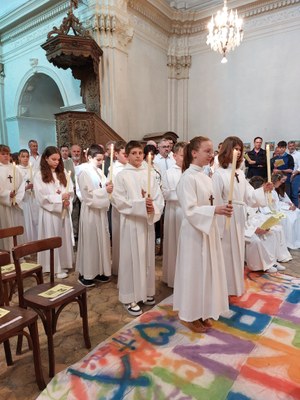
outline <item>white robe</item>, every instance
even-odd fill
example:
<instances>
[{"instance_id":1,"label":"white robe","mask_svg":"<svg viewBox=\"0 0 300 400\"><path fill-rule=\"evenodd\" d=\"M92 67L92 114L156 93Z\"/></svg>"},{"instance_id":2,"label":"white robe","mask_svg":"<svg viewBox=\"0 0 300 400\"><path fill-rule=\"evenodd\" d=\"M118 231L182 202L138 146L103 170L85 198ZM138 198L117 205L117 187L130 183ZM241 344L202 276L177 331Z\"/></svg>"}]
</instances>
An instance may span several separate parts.
<instances>
[{"instance_id":1,"label":"white robe","mask_svg":"<svg viewBox=\"0 0 300 400\"><path fill-rule=\"evenodd\" d=\"M15 182L13 182L13 164L4 164L0 163L0 228L5 228L17 226L24 226L23 204L23 200L25 192L25 182L23 181L23 177L19 169L15 166ZM5 239L0 239L0 249L11 250L13 246L12 238ZM26 241L26 237L23 235L18 236L18 244L22 244ZM13 200L10 196L11 191L16 190L15 205L13 205Z\"/></svg>"},{"instance_id":2,"label":"white robe","mask_svg":"<svg viewBox=\"0 0 300 400\"><path fill-rule=\"evenodd\" d=\"M25 222L25 227L26 237L27 241L36 241L38 238L38 218L39 208L37 204L35 196L34 189L30 190L26 190L24 196L22 205L23 205L24 218ZM33 183L33 178L34 172L29 166L27 167L20 165L18 167L23 176L23 179L25 183L25 187L29 183Z\"/></svg>"},{"instance_id":3,"label":"white robe","mask_svg":"<svg viewBox=\"0 0 300 400\"><path fill-rule=\"evenodd\" d=\"M286 193L284 197L279 196L274 189L272 192L272 199L273 203L271 208L275 211L281 212L286 216L280 222L283 228L286 241L287 247L294 250L300 248L300 209L290 210L292 202ZM271 211L269 207L265 207L260 210L265 214L271 214Z\"/></svg>"},{"instance_id":4,"label":"white robe","mask_svg":"<svg viewBox=\"0 0 300 400\"><path fill-rule=\"evenodd\" d=\"M110 203L108 194L106 190L106 177L100 169L88 163L78 177L78 182L82 199L79 226L79 235L76 266L76 270L88 280L93 279L98 275L102 275L111 276L110 243L107 214Z\"/></svg>"},{"instance_id":5,"label":"white robe","mask_svg":"<svg viewBox=\"0 0 300 400\"><path fill-rule=\"evenodd\" d=\"M119 264L120 250L120 214L116 208L116 207L112 206L111 215L112 221L111 226L112 224L112 275L118 275ZM123 164L116 160L113 165L113 184L117 175L120 172L124 169L126 164Z\"/></svg>"},{"instance_id":6,"label":"white robe","mask_svg":"<svg viewBox=\"0 0 300 400\"><path fill-rule=\"evenodd\" d=\"M183 216L181 208L179 204L176 189L182 173L181 168L175 164L167 170L162 181L162 190L164 198L166 201L166 205L164 215L164 245L163 250L162 273L162 278L163 282L167 283L169 287L174 287L177 248L179 233Z\"/></svg>"},{"instance_id":7,"label":"white robe","mask_svg":"<svg viewBox=\"0 0 300 400\"><path fill-rule=\"evenodd\" d=\"M200 318L206 319L211 318L218 319L221 313L228 311L228 296L226 284L226 276L221 243L215 213L215 207L210 205L210 197L213 193L211 179L205 175L202 168L191 164L189 168L184 172L178 184L177 189L178 200L183 212L183 219L180 231L177 252L174 292L174 310L179 310L179 318L186 321L194 321Z\"/></svg>"},{"instance_id":8,"label":"white robe","mask_svg":"<svg viewBox=\"0 0 300 400\"><path fill-rule=\"evenodd\" d=\"M258 271L260 270L265 271L271 267L279 261L292 258L287 248L283 230L281 225L272 227L265 235L259 235L255 233L256 229L261 226L264 221L269 217L263 214L262 214L253 208L251 210L248 206L247 212L248 216L246 224L245 235L246 242L245 255L245 260L249 269L253 271Z\"/></svg>"},{"instance_id":9,"label":"white robe","mask_svg":"<svg viewBox=\"0 0 300 400\"><path fill-rule=\"evenodd\" d=\"M244 291L244 271L245 249L245 241L244 234L246 219L246 205L253 207L262 206L266 204L266 197L262 188L254 190L245 177L244 172L240 169L236 169L238 177L234 179L233 204L233 214L230 220L230 227L226 230L226 218L223 216L217 216L222 243L226 271L228 290L229 295L241 296ZM220 167L216 170L212 177L213 187L215 200L214 203L216 205L227 204L230 184L231 170L231 163L227 169Z\"/></svg>"},{"instance_id":10,"label":"white robe","mask_svg":"<svg viewBox=\"0 0 300 400\"><path fill-rule=\"evenodd\" d=\"M154 223L159 220L164 206L163 196L154 177L151 175L151 196L154 205L155 213L150 215L147 214L145 200L142 196L142 189L147 192L147 169L143 166L136 168L128 163L125 168L116 176L112 200L113 204L120 213L120 250L119 273L118 286L119 284L119 300L123 303L127 304L133 302L146 301L148 296L153 296L155 293L155 240Z\"/></svg>"},{"instance_id":11,"label":"white robe","mask_svg":"<svg viewBox=\"0 0 300 400\"><path fill-rule=\"evenodd\" d=\"M72 180L70 180L69 191L71 197L70 202L69 210L67 211L64 219L62 219L63 202L62 201L62 193L66 192L66 187L60 184L56 176L53 172L54 182L46 183L42 181L41 172L37 172L34 176L34 183L36 199L39 206L38 240L56 236L60 236L62 239L62 246L54 251L54 259L55 273L59 273L66 269L71 269L73 260L73 236L71 216L72 206L72 198L74 194ZM50 272L50 260L49 251L44 252L39 252L37 258L38 262L43 266L43 272Z\"/></svg>"}]
</instances>

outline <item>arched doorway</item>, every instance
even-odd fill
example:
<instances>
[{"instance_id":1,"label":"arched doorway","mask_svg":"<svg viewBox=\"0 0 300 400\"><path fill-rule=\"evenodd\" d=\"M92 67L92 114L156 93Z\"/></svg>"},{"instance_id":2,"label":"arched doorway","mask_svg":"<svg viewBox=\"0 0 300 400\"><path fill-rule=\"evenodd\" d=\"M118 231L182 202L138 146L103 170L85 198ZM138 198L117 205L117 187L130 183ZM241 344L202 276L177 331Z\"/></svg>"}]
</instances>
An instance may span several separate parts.
<instances>
[{"instance_id":1,"label":"arched doorway","mask_svg":"<svg viewBox=\"0 0 300 400\"><path fill-rule=\"evenodd\" d=\"M18 119L20 143L20 147L24 147L27 148L27 144L30 139L36 139L39 144L40 153L47 145L56 145L56 131L54 114L61 111L61 109L64 105L63 99L56 83L51 77L43 73L34 73L26 82L20 96L18 107Z\"/></svg>"}]
</instances>

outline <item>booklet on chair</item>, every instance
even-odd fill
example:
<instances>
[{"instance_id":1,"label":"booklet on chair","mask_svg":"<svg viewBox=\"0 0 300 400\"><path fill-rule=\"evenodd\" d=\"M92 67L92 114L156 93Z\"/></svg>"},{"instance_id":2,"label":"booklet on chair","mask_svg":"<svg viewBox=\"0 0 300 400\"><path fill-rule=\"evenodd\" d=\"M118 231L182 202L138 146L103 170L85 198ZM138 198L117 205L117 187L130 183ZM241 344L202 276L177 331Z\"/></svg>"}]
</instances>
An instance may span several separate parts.
<instances>
[{"instance_id":1,"label":"booklet on chair","mask_svg":"<svg viewBox=\"0 0 300 400\"><path fill-rule=\"evenodd\" d=\"M74 289L72 288L74 287L70 286L61 284L58 284L44 292L40 293L39 295L46 298L50 299L55 298L64 294Z\"/></svg>"},{"instance_id":2,"label":"booklet on chair","mask_svg":"<svg viewBox=\"0 0 300 400\"><path fill-rule=\"evenodd\" d=\"M0 318L1 318L8 314L10 311L2 308L0 308Z\"/></svg>"}]
</instances>

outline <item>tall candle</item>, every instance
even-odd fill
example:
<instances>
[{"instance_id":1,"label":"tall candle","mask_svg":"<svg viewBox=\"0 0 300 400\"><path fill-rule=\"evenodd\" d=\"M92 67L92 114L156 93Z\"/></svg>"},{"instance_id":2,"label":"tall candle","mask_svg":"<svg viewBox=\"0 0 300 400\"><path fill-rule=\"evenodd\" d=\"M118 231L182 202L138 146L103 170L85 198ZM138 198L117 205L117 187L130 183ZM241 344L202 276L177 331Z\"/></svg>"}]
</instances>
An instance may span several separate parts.
<instances>
[{"instance_id":1,"label":"tall candle","mask_svg":"<svg viewBox=\"0 0 300 400\"><path fill-rule=\"evenodd\" d=\"M67 194L69 191L71 176L71 171L68 171L67 176L66 192ZM64 219L66 215L66 210L67 212L66 208L63 208L62 215L62 219Z\"/></svg>"},{"instance_id":2,"label":"tall candle","mask_svg":"<svg viewBox=\"0 0 300 400\"><path fill-rule=\"evenodd\" d=\"M12 204L15 205L16 203L16 197L15 199L16 191L16 164L17 163L13 162L13 186L14 196L12 200Z\"/></svg>"},{"instance_id":3,"label":"tall candle","mask_svg":"<svg viewBox=\"0 0 300 400\"><path fill-rule=\"evenodd\" d=\"M270 153L270 146L268 143L266 146L266 153L267 169L267 176L268 182L271 182L271 170Z\"/></svg>"},{"instance_id":4,"label":"tall candle","mask_svg":"<svg viewBox=\"0 0 300 400\"><path fill-rule=\"evenodd\" d=\"M230 181L230 184L228 198L228 204L232 204L234 187L234 181L236 170L237 159L238 155L238 151L235 149L233 149L232 166ZM230 217L227 217L226 222L226 228L229 228L230 224Z\"/></svg>"},{"instance_id":5,"label":"tall candle","mask_svg":"<svg viewBox=\"0 0 300 400\"><path fill-rule=\"evenodd\" d=\"M152 161L151 152L149 152L147 157L148 165L148 175L147 190L148 198L152 197L151 196L151 177L152 165Z\"/></svg>"},{"instance_id":6,"label":"tall candle","mask_svg":"<svg viewBox=\"0 0 300 400\"><path fill-rule=\"evenodd\" d=\"M114 144L111 144L110 147L110 182L112 182L113 171L113 167L114 153Z\"/></svg>"},{"instance_id":7,"label":"tall candle","mask_svg":"<svg viewBox=\"0 0 300 400\"><path fill-rule=\"evenodd\" d=\"M30 183L33 184L33 176L32 169L32 165L33 164L29 163L29 175ZM32 193L32 188L30 191L31 196L33 192Z\"/></svg>"}]
</instances>

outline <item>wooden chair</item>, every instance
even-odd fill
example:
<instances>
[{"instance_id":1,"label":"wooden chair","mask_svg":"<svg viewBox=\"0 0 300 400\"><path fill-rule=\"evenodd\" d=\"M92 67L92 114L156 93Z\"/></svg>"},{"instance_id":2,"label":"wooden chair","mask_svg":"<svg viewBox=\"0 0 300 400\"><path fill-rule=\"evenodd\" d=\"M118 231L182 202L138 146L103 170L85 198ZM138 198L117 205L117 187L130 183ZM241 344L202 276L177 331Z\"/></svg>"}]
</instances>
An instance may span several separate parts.
<instances>
[{"instance_id":1,"label":"wooden chair","mask_svg":"<svg viewBox=\"0 0 300 400\"><path fill-rule=\"evenodd\" d=\"M52 293L61 286L54 281L54 249L61 247L62 240L59 236L37 241L17 246L12 251L15 264L17 277L20 307L29 307L35 310L39 315L43 323L48 342L49 368L49 376L53 377L55 373L55 362L53 336L56 331L57 321L62 310L70 303L75 302L79 303L80 315L82 319L84 341L87 348L91 347L88 329L87 304L86 288L81 285L76 283L65 282L63 283L71 288L69 290L51 298L44 297L45 292L51 290ZM21 272L20 259L25 256L47 250L50 250L50 282L37 285L24 292L23 287L23 282Z\"/></svg>"},{"instance_id":2,"label":"wooden chair","mask_svg":"<svg viewBox=\"0 0 300 400\"><path fill-rule=\"evenodd\" d=\"M9 340L12 337L22 334L25 328L29 329L32 346L35 373L38 386L41 391L46 387L42 371L40 349L37 323L38 317L37 313L31 310L26 310L19 307L13 307L3 306L3 285L0 273L0 343L4 343L6 362L8 366L13 364ZM0 252L0 267L7 265L10 261L10 254L6 252Z\"/></svg>"},{"instance_id":3,"label":"wooden chair","mask_svg":"<svg viewBox=\"0 0 300 400\"><path fill-rule=\"evenodd\" d=\"M4 304L8 306L11 300L17 284L16 279L15 264L10 263L10 259L8 264L2 268L2 278L4 294ZM43 283L43 277L42 266L38 264L34 263L21 262L22 279L30 277L34 277L39 284ZM0 229L0 239L9 238L13 238L13 245L17 247L17 236L21 235L25 232L22 226ZM11 249L6 249L3 251L8 251Z\"/></svg>"}]
</instances>

